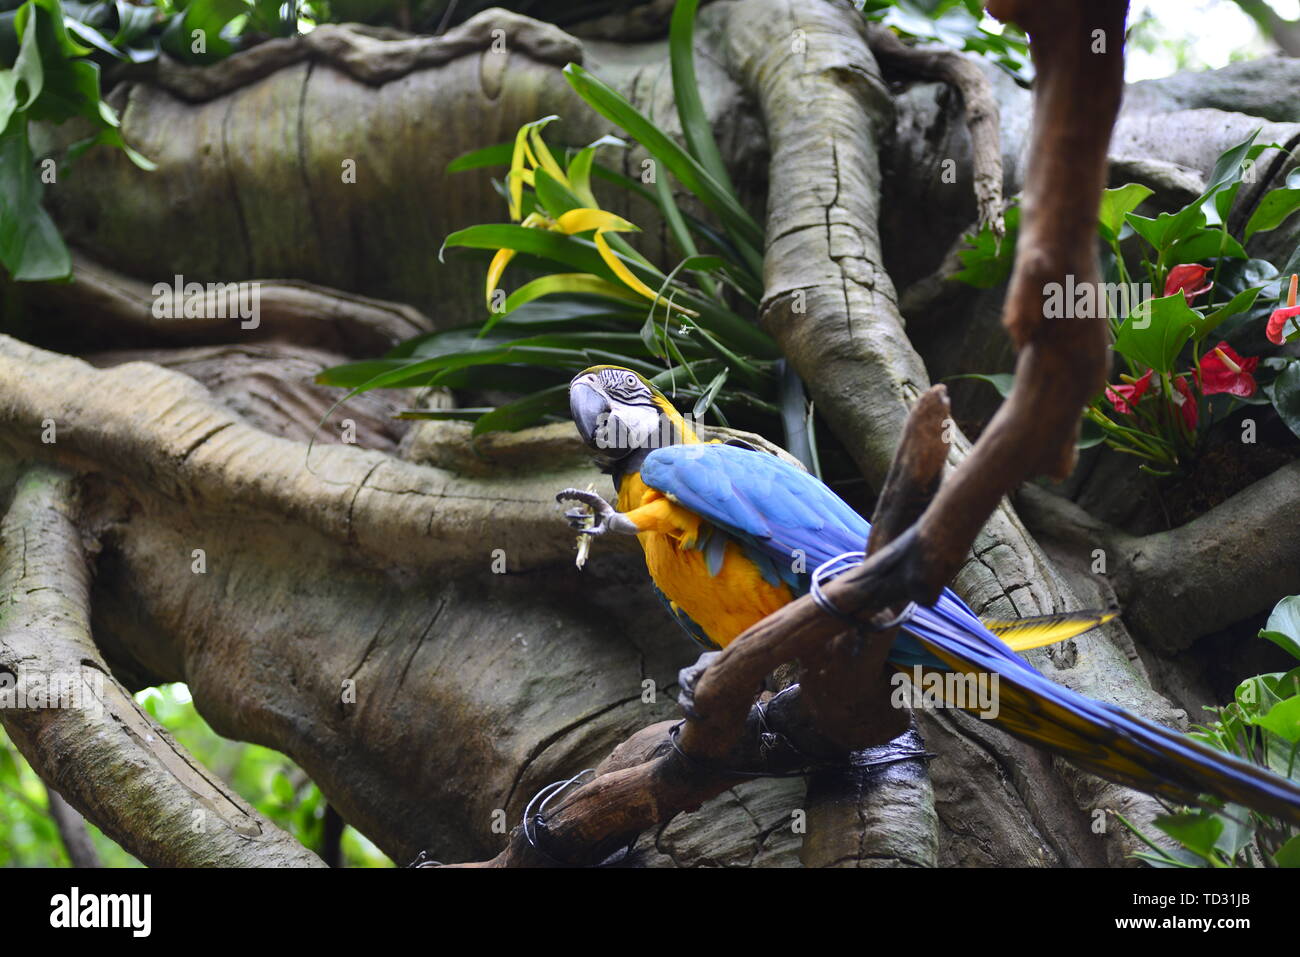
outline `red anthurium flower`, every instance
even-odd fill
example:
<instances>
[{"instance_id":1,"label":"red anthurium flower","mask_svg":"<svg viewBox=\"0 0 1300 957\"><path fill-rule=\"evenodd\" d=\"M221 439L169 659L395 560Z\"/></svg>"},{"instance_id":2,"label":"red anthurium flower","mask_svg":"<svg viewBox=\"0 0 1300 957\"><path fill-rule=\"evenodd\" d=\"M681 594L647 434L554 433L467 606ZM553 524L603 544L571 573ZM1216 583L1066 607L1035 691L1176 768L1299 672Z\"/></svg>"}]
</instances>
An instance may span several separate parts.
<instances>
[{"instance_id":1,"label":"red anthurium flower","mask_svg":"<svg viewBox=\"0 0 1300 957\"><path fill-rule=\"evenodd\" d=\"M1270 316L1266 328L1266 337L1275 344L1281 345L1285 340L1284 328L1289 320L1300 315L1300 306L1296 305L1297 291L1297 275L1293 273L1290 283L1287 306L1276 309Z\"/></svg>"},{"instance_id":2,"label":"red anthurium flower","mask_svg":"<svg viewBox=\"0 0 1300 957\"><path fill-rule=\"evenodd\" d=\"M1151 370L1131 384L1119 384L1107 387L1106 396L1117 411L1123 414L1132 414L1133 408L1150 386L1152 375Z\"/></svg>"},{"instance_id":3,"label":"red anthurium flower","mask_svg":"<svg viewBox=\"0 0 1300 957\"><path fill-rule=\"evenodd\" d=\"M1199 380L1203 394L1208 395L1224 393L1245 398L1253 394L1257 386L1253 374L1260 361L1259 357L1246 358L1239 355L1225 342L1221 342L1201 360Z\"/></svg>"},{"instance_id":4,"label":"red anthurium flower","mask_svg":"<svg viewBox=\"0 0 1300 957\"><path fill-rule=\"evenodd\" d=\"M1169 296L1178 291L1182 290L1189 304L1197 297L1209 291L1212 287L1213 283L1202 284L1206 276L1210 271L1209 267L1196 264L1187 264L1173 267L1169 272L1165 286L1164 295Z\"/></svg>"},{"instance_id":5,"label":"red anthurium flower","mask_svg":"<svg viewBox=\"0 0 1300 957\"><path fill-rule=\"evenodd\" d=\"M1191 387L1183 376L1173 378L1176 391L1170 398L1181 410L1184 422L1189 431L1194 431L1198 421L1199 410L1197 401Z\"/></svg>"}]
</instances>

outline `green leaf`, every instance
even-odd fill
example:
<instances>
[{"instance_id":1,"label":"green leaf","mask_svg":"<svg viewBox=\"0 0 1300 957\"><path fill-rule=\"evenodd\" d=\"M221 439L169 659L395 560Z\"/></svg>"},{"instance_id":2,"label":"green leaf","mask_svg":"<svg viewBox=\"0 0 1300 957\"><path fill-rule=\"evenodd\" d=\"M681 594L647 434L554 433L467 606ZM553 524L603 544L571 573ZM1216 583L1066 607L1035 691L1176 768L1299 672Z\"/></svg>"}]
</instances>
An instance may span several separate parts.
<instances>
[{"instance_id":1,"label":"green leaf","mask_svg":"<svg viewBox=\"0 0 1300 957\"><path fill-rule=\"evenodd\" d=\"M498 320L507 316L516 309L534 300L553 294L577 294L600 295L617 301L641 303L646 301L642 296L623 285L587 274L554 273L530 281L510 294L506 299L501 312L493 312L483 327L483 332L489 331Z\"/></svg>"},{"instance_id":2,"label":"green leaf","mask_svg":"<svg viewBox=\"0 0 1300 957\"><path fill-rule=\"evenodd\" d=\"M1196 202L1204 215L1206 224L1219 227L1225 223L1240 186L1247 162L1253 162L1269 146L1253 143L1260 131L1258 127L1245 140L1221 153L1211 174L1205 191Z\"/></svg>"},{"instance_id":3,"label":"green leaf","mask_svg":"<svg viewBox=\"0 0 1300 957\"><path fill-rule=\"evenodd\" d=\"M234 18L248 13L248 5L242 0L190 0L182 15L173 18L162 33L162 47L170 54L187 63L210 64L226 57L234 51L234 45L221 34ZM202 53L194 50L196 32L202 36L204 49Z\"/></svg>"},{"instance_id":4,"label":"green leaf","mask_svg":"<svg viewBox=\"0 0 1300 957\"><path fill-rule=\"evenodd\" d=\"M1223 226L1227 221L1229 213L1242 184L1237 182L1225 188L1218 190L1202 203L1202 209L1206 216L1207 226Z\"/></svg>"},{"instance_id":5,"label":"green leaf","mask_svg":"<svg viewBox=\"0 0 1300 957\"><path fill-rule=\"evenodd\" d=\"M58 123L76 117L83 117L101 126L116 127L118 121L114 112L100 97L100 72L97 64L85 60L62 61L57 68L46 68L41 95L27 112L32 119Z\"/></svg>"},{"instance_id":6,"label":"green leaf","mask_svg":"<svg viewBox=\"0 0 1300 957\"><path fill-rule=\"evenodd\" d=\"M35 171L35 160L28 145L26 118L15 114L0 137L0 263L18 281L38 281L64 278L70 275L72 266L70 254L51 219L41 204L42 188Z\"/></svg>"},{"instance_id":7,"label":"green leaf","mask_svg":"<svg viewBox=\"0 0 1300 957\"><path fill-rule=\"evenodd\" d=\"M71 162L91 148L98 145L104 145L121 149L134 165L146 171L156 170L156 164L128 145L123 138L120 129L113 127L103 129L94 136L79 141L69 146L65 154L66 161Z\"/></svg>"},{"instance_id":8,"label":"green leaf","mask_svg":"<svg viewBox=\"0 0 1300 957\"><path fill-rule=\"evenodd\" d=\"M577 152L569 162L566 170L566 174L573 193L583 201L584 205L595 208L599 205L591 190L590 179L597 150L602 146L610 145L627 148L626 142L611 135L605 135Z\"/></svg>"},{"instance_id":9,"label":"green leaf","mask_svg":"<svg viewBox=\"0 0 1300 957\"><path fill-rule=\"evenodd\" d=\"M687 211L681 212L692 233L726 253L734 261L728 264L729 274L734 274L748 295L756 301L762 294L762 286L757 273L751 270L739 250L735 248L729 238ZM658 194L647 189L638 182L599 163L594 163L591 170L598 177L638 196L663 213Z\"/></svg>"},{"instance_id":10,"label":"green leaf","mask_svg":"<svg viewBox=\"0 0 1300 957\"><path fill-rule=\"evenodd\" d=\"M693 410L693 416L697 419L702 419L712 406L727 379L729 371L725 366L713 379L704 392L694 405Z\"/></svg>"},{"instance_id":11,"label":"green leaf","mask_svg":"<svg viewBox=\"0 0 1300 957\"><path fill-rule=\"evenodd\" d=\"M1276 683L1281 676L1277 674L1252 676L1242 681L1234 691L1234 700L1248 724L1255 717L1266 713L1281 700L1275 690Z\"/></svg>"},{"instance_id":12,"label":"green leaf","mask_svg":"<svg viewBox=\"0 0 1300 957\"><path fill-rule=\"evenodd\" d=\"M1262 290L1262 287L1252 287L1243 290L1237 294L1223 306L1203 317L1197 317L1194 336L1198 342L1204 338L1224 321L1234 315L1244 312L1250 308Z\"/></svg>"},{"instance_id":13,"label":"green leaf","mask_svg":"<svg viewBox=\"0 0 1300 957\"><path fill-rule=\"evenodd\" d=\"M583 349L543 347L514 342L498 347L475 352L402 360L372 360L389 364L372 377L352 387L352 395L378 388L420 387L438 384L448 373L472 366L507 363L546 366L576 371L591 365L606 363L621 364L649 376L658 371L653 365L629 356L592 348ZM355 380L357 373L350 367L362 364L349 364L318 373L317 381L323 384L339 384L339 379Z\"/></svg>"},{"instance_id":14,"label":"green leaf","mask_svg":"<svg viewBox=\"0 0 1300 957\"><path fill-rule=\"evenodd\" d=\"M514 431L534 424L548 414L563 413L568 407L568 384L564 383L532 394L500 406L479 418L473 427L472 435L477 436L493 431Z\"/></svg>"},{"instance_id":15,"label":"green leaf","mask_svg":"<svg viewBox=\"0 0 1300 957\"><path fill-rule=\"evenodd\" d=\"M1154 192L1142 184L1131 183L1120 187L1104 190L1099 213L1099 228L1102 235L1109 242L1115 242L1123 225L1125 216L1136 208Z\"/></svg>"},{"instance_id":16,"label":"green leaf","mask_svg":"<svg viewBox=\"0 0 1300 957\"><path fill-rule=\"evenodd\" d=\"M987 223L978 233L966 237L970 247L959 251L958 256L964 268L954 275L953 279L981 289L993 288L1006 281L1012 270L1018 229L1019 207L1012 204L1004 214L1005 234L999 239Z\"/></svg>"},{"instance_id":17,"label":"green leaf","mask_svg":"<svg viewBox=\"0 0 1300 957\"><path fill-rule=\"evenodd\" d=\"M1219 257L1239 259L1248 259L1247 255L1240 242L1222 230L1213 228L1205 228L1197 231L1173 244L1168 259L1168 265L1175 265L1198 262L1202 260Z\"/></svg>"},{"instance_id":18,"label":"green leaf","mask_svg":"<svg viewBox=\"0 0 1300 957\"><path fill-rule=\"evenodd\" d=\"M103 36L99 31L88 25L72 18L65 18L65 27L72 33L92 47L117 59L126 59L126 55L117 49L110 40Z\"/></svg>"},{"instance_id":19,"label":"green leaf","mask_svg":"<svg viewBox=\"0 0 1300 957\"><path fill-rule=\"evenodd\" d=\"M48 36L51 44L42 48L43 59L48 62L58 59L74 58L85 56L93 52L91 48L83 46L72 39L67 32L64 14L58 0L30 0L18 9L14 22L16 31L21 35L26 30L28 19L33 17L42 23L40 31L42 38Z\"/></svg>"},{"instance_id":20,"label":"green leaf","mask_svg":"<svg viewBox=\"0 0 1300 957\"><path fill-rule=\"evenodd\" d=\"M22 103L16 105L15 109L26 110L37 100L43 87L44 78L43 69L37 34L40 17L39 13L28 18L21 33L22 41L18 56L13 67L15 86L20 81L26 89L26 96ZM9 120L6 115L6 127Z\"/></svg>"},{"instance_id":21,"label":"green leaf","mask_svg":"<svg viewBox=\"0 0 1300 957\"><path fill-rule=\"evenodd\" d=\"M1208 196L1229 185L1240 181L1244 171L1244 165L1247 160L1255 158L1266 147L1253 145L1262 128L1257 128L1244 140L1220 154L1212 171L1208 182L1205 195Z\"/></svg>"},{"instance_id":22,"label":"green leaf","mask_svg":"<svg viewBox=\"0 0 1300 957\"><path fill-rule=\"evenodd\" d=\"M1098 424L1090 419L1084 419L1081 424L1079 438L1076 444L1076 449L1083 450L1097 446L1106 440L1106 433Z\"/></svg>"},{"instance_id":23,"label":"green leaf","mask_svg":"<svg viewBox=\"0 0 1300 957\"><path fill-rule=\"evenodd\" d=\"M1274 853L1273 858L1279 867L1286 868L1300 868L1300 834L1293 836Z\"/></svg>"},{"instance_id":24,"label":"green leaf","mask_svg":"<svg viewBox=\"0 0 1300 957\"><path fill-rule=\"evenodd\" d=\"M534 172L534 190L540 203L553 220L574 208L581 208L585 205L563 184L545 170L539 167Z\"/></svg>"},{"instance_id":25,"label":"green leaf","mask_svg":"<svg viewBox=\"0 0 1300 957\"><path fill-rule=\"evenodd\" d=\"M512 141L493 145L465 153L452 160L446 168L446 173L452 173L493 166L508 166L512 163L514 145Z\"/></svg>"},{"instance_id":26,"label":"green leaf","mask_svg":"<svg viewBox=\"0 0 1300 957\"><path fill-rule=\"evenodd\" d=\"M1293 744L1300 742L1300 697L1293 697L1276 704L1264 714L1255 716L1251 719L1251 723L1264 728Z\"/></svg>"},{"instance_id":27,"label":"green leaf","mask_svg":"<svg viewBox=\"0 0 1300 957\"><path fill-rule=\"evenodd\" d=\"M1292 361L1274 380L1270 385L1266 387L1266 391L1281 419L1296 436L1300 438L1300 361Z\"/></svg>"},{"instance_id":28,"label":"green leaf","mask_svg":"<svg viewBox=\"0 0 1300 957\"><path fill-rule=\"evenodd\" d=\"M1205 226L1205 214L1200 210L1199 199L1176 213L1160 213L1156 218L1152 219L1131 213L1125 214L1125 220L1153 247L1159 252L1163 253L1171 249L1177 241L1188 237Z\"/></svg>"},{"instance_id":29,"label":"green leaf","mask_svg":"<svg viewBox=\"0 0 1300 957\"><path fill-rule=\"evenodd\" d=\"M1216 849L1225 853L1230 860L1248 846L1254 834L1254 828L1248 808L1237 804L1228 804L1221 815L1217 815L1223 824L1223 830L1215 845Z\"/></svg>"},{"instance_id":30,"label":"green leaf","mask_svg":"<svg viewBox=\"0 0 1300 957\"><path fill-rule=\"evenodd\" d=\"M616 91L577 64L569 63L563 71L570 84L583 99L605 118L618 125L633 137L684 186L733 228L748 242L761 249L764 241L764 232L739 202L735 195L674 141L660 130Z\"/></svg>"},{"instance_id":31,"label":"green leaf","mask_svg":"<svg viewBox=\"0 0 1300 957\"><path fill-rule=\"evenodd\" d=\"M733 194L735 190L717 145L699 92L694 63L693 32L699 0L677 0L671 20L669 40L670 63L675 101L684 136L692 154L700 164L724 189Z\"/></svg>"},{"instance_id":32,"label":"green leaf","mask_svg":"<svg viewBox=\"0 0 1300 957\"><path fill-rule=\"evenodd\" d=\"M1279 645L1294 657L1300 660L1300 594L1282 599L1273 609L1264 629L1260 631L1259 635Z\"/></svg>"},{"instance_id":33,"label":"green leaf","mask_svg":"<svg viewBox=\"0 0 1300 957\"><path fill-rule=\"evenodd\" d=\"M409 364L408 360L386 359L376 359L343 364L322 370L313 378L316 384L334 387L353 388L363 385L381 374L402 368Z\"/></svg>"},{"instance_id":34,"label":"green leaf","mask_svg":"<svg viewBox=\"0 0 1300 957\"><path fill-rule=\"evenodd\" d=\"M993 386L1001 397L1006 398L1010 393L1014 385L1014 373L999 373L989 374L971 373L949 376L944 381L962 379L974 379L985 382Z\"/></svg>"},{"instance_id":35,"label":"green leaf","mask_svg":"<svg viewBox=\"0 0 1300 957\"><path fill-rule=\"evenodd\" d=\"M1223 831L1223 821L1217 816L1202 812L1186 812L1173 815L1158 815L1154 820L1154 824L1165 833L1176 840L1185 848L1208 860L1212 860L1215 845Z\"/></svg>"},{"instance_id":36,"label":"green leaf","mask_svg":"<svg viewBox=\"0 0 1300 957\"><path fill-rule=\"evenodd\" d=\"M1138 306L1121 326L1115 342L1116 351L1161 373L1171 373L1177 356L1192 334L1200 317L1188 306L1185 296L1179 291L1170 296L1146 301Z\"/></svg>"},{"instance_id":37,"label":"green leaf","mask_svg":"<svg viewBox=\"0 0 1300 957\"><path fill-rule=\"evenodd\" d=\"M1271 191L1261 200L1252 214L1245 228L1244 237L1248 241L1254 233L1274 230L1300 208L1300 189L1279 188Z\"/></svg>"},{"instance_id":38,"label":"green leaf","mask_svg":"<svg viewBox=\"0 0 1300 957\"><path fill-rule=\"evenodd\" d=\"M481 224L454 232L444 240L443 247L462 247L494 250L506 248L551 260L570 267L578 271L589 273L614 281L616 277L605 264L594 244L590 241L550 230L523 227L516 224ZM634 263L628 262L629 267L635 272Z\"/></svg>"},{"instance_id":39,"label":"green leaf","mask_svg":"<svg viewBox=\"0 0 1300 957\"><path fill-rule=\"evenodd\" d=\"M0 70L0 131L8 126L9 121L18 106L17 97L17 73L13 70Z\"/></svg>"},{"instance_id":40,"label":"green leaf","mask_svg":"<svg viewBox=\"0 0 1300 957\"><path fill-rule=\"evenodd\" d=\"M115 0L115 8L118 15L119 28L111 42L116 48L124 48L147 34L155 21L158 7L154 6L137 6L125 0Z\"/></svg>"}]
</instances>

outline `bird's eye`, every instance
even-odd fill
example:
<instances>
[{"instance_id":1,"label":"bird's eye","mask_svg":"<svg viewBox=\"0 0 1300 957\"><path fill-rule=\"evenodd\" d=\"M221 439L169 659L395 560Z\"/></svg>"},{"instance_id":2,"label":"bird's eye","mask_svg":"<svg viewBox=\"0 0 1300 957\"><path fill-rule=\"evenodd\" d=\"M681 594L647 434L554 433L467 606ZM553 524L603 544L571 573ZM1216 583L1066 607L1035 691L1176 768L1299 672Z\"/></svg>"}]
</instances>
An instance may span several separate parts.
<instances>
[{"instance_id":1,"label":"bird's eye","mask_svg":"<svg viewBox=\"0 0 1300 957\"><path fill-rule=\"evenodd\" d=\"M630 389L635 388L637 384L637 380L635 376L629 374L626 378L625 382L626 386Z\"/></svg>"}]
</instances>

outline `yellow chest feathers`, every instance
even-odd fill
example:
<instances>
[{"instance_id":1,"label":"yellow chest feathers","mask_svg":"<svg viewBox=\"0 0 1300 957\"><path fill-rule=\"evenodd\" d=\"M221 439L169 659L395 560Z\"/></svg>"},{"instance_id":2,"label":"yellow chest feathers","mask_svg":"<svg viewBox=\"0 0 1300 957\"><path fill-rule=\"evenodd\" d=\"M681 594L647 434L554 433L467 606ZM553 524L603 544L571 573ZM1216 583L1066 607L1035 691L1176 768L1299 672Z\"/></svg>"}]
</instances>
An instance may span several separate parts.
<instances>
[{"instance_id":1,"label":"yellow chest feathers","mask_svg":"<svg viewBox=\"0 0 1300 957\"><path fill-rule=\"evenodd\" d=\"M665 596L693 620L719 645L724 647L746 629L793 599L788 586L769 584L737 543L727 542L718 574L711 574L705 551L695 546L702 532L708 534L708 526L694 513L645 485L638 474L625 476L619 488L618 510L636 523L650 576Z\"/></svg>"}]
</instances>

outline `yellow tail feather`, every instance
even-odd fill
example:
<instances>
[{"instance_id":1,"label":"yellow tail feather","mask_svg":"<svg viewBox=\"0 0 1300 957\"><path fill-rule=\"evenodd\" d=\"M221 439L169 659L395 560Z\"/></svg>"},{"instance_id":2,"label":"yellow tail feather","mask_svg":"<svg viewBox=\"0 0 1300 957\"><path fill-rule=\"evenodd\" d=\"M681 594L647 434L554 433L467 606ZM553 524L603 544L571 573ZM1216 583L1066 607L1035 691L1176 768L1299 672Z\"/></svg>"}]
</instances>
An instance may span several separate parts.
<instances>
[{"instance_id":1,"label":"yellow tail feather","mask_svg":"<svg viewBox=\"0 0 1300 957\"><path fill-rule=\"evenodd\" d=\"M1103 611L1090 610L1055 614L1008 621L998 620L984 620L984 625L1015 651L1019 652L1067 640L1114 619L1120 614L1115 608Z\"/></svg>"}]
</instances>

